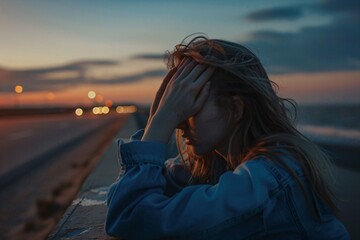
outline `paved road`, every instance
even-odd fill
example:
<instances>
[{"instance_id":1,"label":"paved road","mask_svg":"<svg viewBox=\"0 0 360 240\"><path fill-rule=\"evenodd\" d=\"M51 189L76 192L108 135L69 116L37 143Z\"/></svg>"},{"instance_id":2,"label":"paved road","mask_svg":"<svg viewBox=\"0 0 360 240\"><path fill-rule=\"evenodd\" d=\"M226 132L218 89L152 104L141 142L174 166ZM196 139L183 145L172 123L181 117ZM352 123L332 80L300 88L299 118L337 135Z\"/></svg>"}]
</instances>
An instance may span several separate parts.
<instances>
[{"instance_id":1,"label":"paved road","mask_svg":"<svg viewBox=\"0 0 360 240\"><path fill-rule=\"evenodd\" d=\"M115 115L85 116L78 118L71 114L52 115L22 118L12 118L0 119L0 179L7 175L11 175L21 172L20 176L12 179L10 183L5 185L1 182L0 195L0 239L12 238L14 232L22 231L26 225L31 228L32 224L37 221L39 214L37 203L41 200L51 199L55 194L54 190L62 186L70 187L76 192L75 185L80 184L86 171L90 171L91 165L95 164L100 154L113 138L127 118L127 115ZM65 199L61 204L66 205ZM24 165L28 166L22 169Z\"/></svg>"},{"instance_id":2,"label":"paved road","mask_svg":"<svg viewBox=\"0 0 360 240\"><path fill-rule=\"evenodd\" d=\"M53 149L59 146L73 138L91 130L102 126L113 119L114 119L114 116L105 116L85 115L81 118L77 117L73 114L56 114L58 115L34 116L0 119L0 176L10 171L18 166L51 149Z\"/></svg>"}]
</instances>

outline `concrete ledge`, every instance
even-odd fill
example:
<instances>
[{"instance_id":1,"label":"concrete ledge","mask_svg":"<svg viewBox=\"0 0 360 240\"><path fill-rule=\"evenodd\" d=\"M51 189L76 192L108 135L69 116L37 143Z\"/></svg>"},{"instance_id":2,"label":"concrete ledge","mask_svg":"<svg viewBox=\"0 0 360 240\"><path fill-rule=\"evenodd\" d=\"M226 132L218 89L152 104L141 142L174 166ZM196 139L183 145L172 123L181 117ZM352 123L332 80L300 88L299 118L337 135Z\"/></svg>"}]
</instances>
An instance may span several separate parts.
<instances>
[{"instance_id":1,"label":"concrete ledge","mask_svg":"<svg viewBox=\"0 0 360 240\"><path fill-rule=\"evenodd\" d=\"M117 158L117 150L116 139L119 138L127 139L139 128L144 127L140 125L146 121L139 122L139 118L146 118L133 113L128 119L123 127L106 150L93 171L86 180L82 186L77 198L67 210L53 233L49 237L49 239L115 239L106 235L104 231L104 224L106 212L106 195L110 184L114 182L118 176L119 172L119 166Z\"/></svg>"}]
</instances>

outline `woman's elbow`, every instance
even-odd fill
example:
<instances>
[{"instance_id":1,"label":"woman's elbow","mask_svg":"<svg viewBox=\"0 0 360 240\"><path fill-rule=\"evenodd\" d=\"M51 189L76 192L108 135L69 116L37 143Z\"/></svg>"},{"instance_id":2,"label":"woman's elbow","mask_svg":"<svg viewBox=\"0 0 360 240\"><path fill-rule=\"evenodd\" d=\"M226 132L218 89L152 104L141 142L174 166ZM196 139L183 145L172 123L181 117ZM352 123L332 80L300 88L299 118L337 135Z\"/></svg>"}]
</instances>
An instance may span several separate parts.
<instances>
[{"instance_id":1,"label":"woman's elbow","mask_svg":"<svg viewBox=\"0 0 360 240\"><path fill-rule=\"evenodd\" d=\"M108 214L106 217L105 226L105 231L107 235L115 237L121 237L121 231L120 227L121 225L117 219L115 219Z\"/></svg>"},{"instance_id":2,"label":"woman's elbow","mask_svg":"<svg viewBox=\"0 0 360 240\"><path fill-rule=\"evenodd\" d=\"M123 216L121 212L118 211L118 209L114 209L114 206L110 204L108 207L108 210L106 215L105 224L105 231L109 236L120 237L124 237L124 229L128 228L127 227L127 223L126 221L124 222Z\"/></svg>"},{"instance_id":3,"label":"woman's elbow","mask_svg":"<svg viewBox=\"0 0 360 240\"><path fill-rule=\"evenodd\" d=\"M105 226L105 230L106 234L112 237L116 237L122 239L144 239L145 235L144 237L140 231L139 233L139 229L134 227L134 226L118 221L114 221L106 219Z\"/></svg>"},{"instance_id":4,"label":"woman's elbow","mask_svg":"<svg viewBox=\"0 0 360 240\"><path fill-rule=\"evenodd\" d=\"M106 216L105 225L105 231L107 235L124 239L134 239L134 237L137 233L137 229L133 227L136 225L132 220L133 219L128 219L123 213L112 211L113 209L109 208Z\"/></svg>"}]
</instances>

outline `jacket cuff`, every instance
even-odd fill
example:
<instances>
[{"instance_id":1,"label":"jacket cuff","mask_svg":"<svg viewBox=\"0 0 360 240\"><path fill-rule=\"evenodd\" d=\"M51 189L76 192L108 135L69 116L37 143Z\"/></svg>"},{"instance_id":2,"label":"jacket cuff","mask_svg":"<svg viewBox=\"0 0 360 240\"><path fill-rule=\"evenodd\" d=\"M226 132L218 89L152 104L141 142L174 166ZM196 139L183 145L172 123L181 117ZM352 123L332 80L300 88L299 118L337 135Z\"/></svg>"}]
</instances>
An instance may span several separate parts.
<instances>
[{"instance_id":1,"label":"jacket cuff","mask_svg":"<svg viewBox=\"0 0 360 240\"><path fill-rule=\"evenodd\" d=\"M119 150L119 157L121 157L121 163L126 167L145 164L152 164L157 165L162 167L166 159L166 145L162 143L158 142L136 141L125 143L119 140L118 144Z\"/></svg>"},{"instance_id":2,"label":"jacket cuff","mask_svg":"<svg viewBox=\"0 0 360 240\"><path fill-rule=\"evenodd\" d=\"M135 141L140 141L144 133L144 129L141 129L137 131L130 137L130 142Z\"/></svg>"}]
</instances>

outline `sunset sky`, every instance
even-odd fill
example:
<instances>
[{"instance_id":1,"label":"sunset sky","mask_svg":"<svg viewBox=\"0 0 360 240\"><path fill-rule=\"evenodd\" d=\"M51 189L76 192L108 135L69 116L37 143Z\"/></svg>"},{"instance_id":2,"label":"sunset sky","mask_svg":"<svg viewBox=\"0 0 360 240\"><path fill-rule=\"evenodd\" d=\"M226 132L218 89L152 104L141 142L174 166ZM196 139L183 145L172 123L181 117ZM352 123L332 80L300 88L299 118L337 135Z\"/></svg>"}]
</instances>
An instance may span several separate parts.
<instances>
[{"instance_id":1,"label":"sunset sky","mask_svg":"<svg viewBox=\"0 0 360 240\"><path fill-rule=\"evenodd\" d=\"M280 85L280 96L293 98L300 103L327 104L360 103L360 1L356 0L278 0L274 1L258 0L245 1L233 0L182 1L162 0L105 0L101 1L89 0L0 0L0 108L9 107L69 105L73 106L99 104L108 100L115 102L135 102L149 105L167 69L162 58L166 50L170 50L188 35L198 32L203 32L211 38L218 38L240 43L250 48L260 57L272 80ZM91 89L99 95L96 100L91 100L86 96ZM16 85L23 86L22 93L15 93Z\"/></svg>"}]
</instances>

